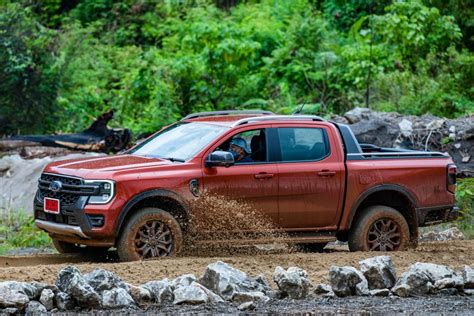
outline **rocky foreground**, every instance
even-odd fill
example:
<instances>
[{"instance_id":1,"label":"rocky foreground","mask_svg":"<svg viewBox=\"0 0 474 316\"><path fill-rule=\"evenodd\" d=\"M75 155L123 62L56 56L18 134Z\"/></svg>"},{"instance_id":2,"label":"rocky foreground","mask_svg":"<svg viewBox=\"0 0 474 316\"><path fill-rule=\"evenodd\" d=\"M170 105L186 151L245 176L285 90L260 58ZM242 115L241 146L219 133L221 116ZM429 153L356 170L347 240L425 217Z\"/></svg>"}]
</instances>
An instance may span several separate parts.
<instances>
[{"instance_id":1,"label":"rocky foreground","mask_svg":"<svg viewBox=\"0 0 474 316\"><path fill-rule=\"evenodd\" d=\"M319 302L319 308L335 303L346 304L345 312L355 312L367 306L367 299L372 297L385 304L398 306L406 300L407 305L414 303L412 297L427 297L430 303L430 297L436 297L437 303L450 303L441 310L456 308L457 304L464 304L463 310L474 308L474 269L467 265L460 272L443 265L416 262L398 277L390 256L378 256L360 261L358 268L347 266L332 266L329 271L326 284L311 284L306 271L295 266L285 269L277 265L272 276L273 284L268 283L264 276L260 275L255 278L221 261L210 264L200 277L188 273L171 280L165 279L153 281L137 286L125 283L118 275L100 268L83 275L75 266L68 266L58 272L55 284L10 281L0 282L0 312L5 314L22 313L26 314L65 311L123 310L134 311L174 312L181 311L193 312L212 311L214 306L216 311L244 311L255 310L265 312L285 311L296 306L311 310L311 302ZM353 302L353 307L347 306L348 302ZM341 301L342 297L349 299Z\"/></svg>"}]
</instances>

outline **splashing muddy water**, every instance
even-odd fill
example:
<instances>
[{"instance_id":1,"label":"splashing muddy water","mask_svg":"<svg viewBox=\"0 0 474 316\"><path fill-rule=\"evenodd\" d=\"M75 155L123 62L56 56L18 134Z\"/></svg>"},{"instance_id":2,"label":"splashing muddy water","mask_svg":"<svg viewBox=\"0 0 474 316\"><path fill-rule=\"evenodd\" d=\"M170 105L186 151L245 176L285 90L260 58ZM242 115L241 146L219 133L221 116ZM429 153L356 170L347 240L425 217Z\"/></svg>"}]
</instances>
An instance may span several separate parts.
<instances>
[{"instance_id":1,"label":"splashing muddy water","mask_svg":"<svg viewBox=\"0 0 474 316\"><path fill-rule=\"evenodd\" d=\"M288 235L284 232L263 212L252 207L243 201L233 200L222 196L203 193L192 205L193 212L190 222L190 228L186 235L183 254L202 256L225 255L277 252L292 252L293 248L286 243Z\"/></svg>"}]
</instances>

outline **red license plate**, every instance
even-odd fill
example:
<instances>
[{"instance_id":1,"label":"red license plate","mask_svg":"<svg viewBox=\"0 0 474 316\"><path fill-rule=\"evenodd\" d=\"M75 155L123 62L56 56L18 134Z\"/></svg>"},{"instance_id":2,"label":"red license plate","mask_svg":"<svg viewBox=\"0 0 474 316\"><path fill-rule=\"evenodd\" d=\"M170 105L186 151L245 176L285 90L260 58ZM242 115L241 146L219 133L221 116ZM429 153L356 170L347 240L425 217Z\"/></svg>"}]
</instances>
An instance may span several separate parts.
<instances>
[{"instance_id":1,"label":"red license plate","mask_svg":"<svg viewBox=\"0 0 474 316\"><path fill-rule=\"evenodd\" d=\"M60 200L46 197L45 199L44 197L44 211L49 213L58 214L60 213Z\"/></svg>"}]
</instances>

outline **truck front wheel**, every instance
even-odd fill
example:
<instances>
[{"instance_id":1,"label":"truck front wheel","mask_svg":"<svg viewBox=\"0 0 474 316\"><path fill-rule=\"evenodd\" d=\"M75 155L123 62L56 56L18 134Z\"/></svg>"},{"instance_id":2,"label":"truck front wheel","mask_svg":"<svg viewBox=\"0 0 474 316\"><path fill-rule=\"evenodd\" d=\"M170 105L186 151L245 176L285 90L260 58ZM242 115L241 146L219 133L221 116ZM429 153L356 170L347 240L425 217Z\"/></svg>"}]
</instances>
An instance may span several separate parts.
<instances>
[{"instance_id":1,"label":"truck front wheel","mask_svg":"<svg viewBox=\"0 0 474 316\"><path fill-rule=\"evenodd\" d=\"M176 219L169 213L163 210L156 208L143 208L136 213L129 219L124 227L117 243L117 250L119 257L122 261L132 261L150 259L175 255L180 251L183 238L181 228Z\"/></svg>"},{"instance_id":2,"label":"truck front wheel","mask_svg":"<svg viewBox=\"0 0 474 316\"><path fill-rule=\"evenodd\" d=\"M393 251L404 250L408 247L410 239L410 232L407 222L401 213L391 207L380 205L366 207L357 218L351 229L348 242L350 251Z\"/></svg>"}]
</instances>

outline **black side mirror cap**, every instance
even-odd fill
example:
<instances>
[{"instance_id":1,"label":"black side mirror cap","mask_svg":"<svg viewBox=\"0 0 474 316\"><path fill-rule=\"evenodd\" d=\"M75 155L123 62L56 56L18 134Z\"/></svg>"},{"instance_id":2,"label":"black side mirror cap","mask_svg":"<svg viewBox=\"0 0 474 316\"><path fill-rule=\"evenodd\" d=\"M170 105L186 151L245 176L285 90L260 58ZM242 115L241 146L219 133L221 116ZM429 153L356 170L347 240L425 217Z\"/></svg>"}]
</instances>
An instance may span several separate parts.
<instances>
[{"instance_id":1,"label":"black side mirror cap","mask_svg":"<svg viewBox=\"0 0 474 316\"><path fill-rule=\"evenodd\" d=\"M229 152L225 151L215 151L210 154L207 159L205 163L206 167L211 167L220 166L229 167L236 163L235 162L233 155Z\"/></svg>"}]
</instances>

